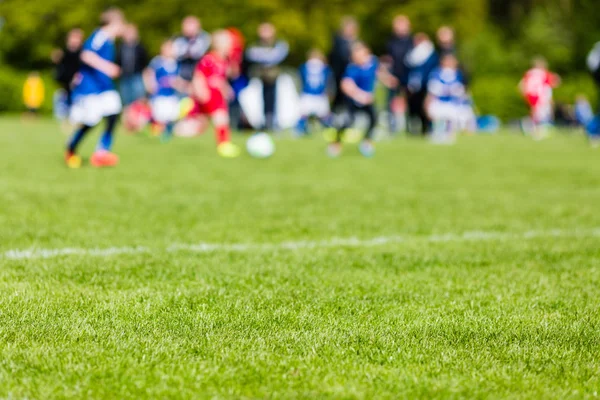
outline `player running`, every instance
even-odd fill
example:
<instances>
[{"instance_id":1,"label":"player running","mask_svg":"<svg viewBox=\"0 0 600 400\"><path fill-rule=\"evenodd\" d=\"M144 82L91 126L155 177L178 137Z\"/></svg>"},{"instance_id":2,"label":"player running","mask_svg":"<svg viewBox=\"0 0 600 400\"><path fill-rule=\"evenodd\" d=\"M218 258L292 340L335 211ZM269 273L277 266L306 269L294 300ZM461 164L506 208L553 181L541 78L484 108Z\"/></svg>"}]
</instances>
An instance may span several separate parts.
<instances>
[{"instance_id":1,"label":"player running","mask_svg":"<svg viewBox=\"0 0 600 400\"><path fill-rule=\"evenodd\" d=\"M67 144L65 159L67 166L71 168L79 168L82 162L81 157L76 154L77 147L88 132L104 118L106 119L106 128L90 161L94 167L105 167L116 166L120 159L111 151L115 126L122 108L121 99L114 86L113 80L120 75L120 68L115 62L115 39L121 35L125 26L125 19L122 11L116 8L110 8L101 15L102 26L92 34L84 44L81 56L82 65L78 74L75 79L76 85L73 92L73 105L71 111L71 121L79 126Z\"/></svg>"},{"instance_id":2,"label":"player running","mask_svg":"<svg viewBox=\"0 0 600 400\"><path fill-rule=\"evenodd\" d=\"M372 137L377 120L374 102L375 85L378 78L388 87L393 87L399 83L385 68L379 68L379 63L367 45L361 42L356 42L352 48L352 61L347 68L341 82L341 89L348 98L348 117L343 125L338 129L336 141L328 146L328 155L335 158L341 154L341 142L344 131L353 125L357 113L364 112L369 120L369 126L359 147L361 154L366 157L373 157L375 150Z\"/></svg>"},{"instance_id":3,"label":"player running","mask_svg":"<svg viewBox=\"0 0 600 400\"><path fill-rule=\"evenodd\" d=\"M155 123L160 124L163 129L162 136L162 141L167 141L171 139L174 126L179 118L180 111L178 91L185 91L185 82L179 76L179 67L175 54L172 40L166 40L161 46L160 55L154 58L144 72L143 76L146 89L151 95L151 102L152 118Z\"/></svg>"},{"instance_id":4,"label":"player running","mask_svg":"<svg viewBox=\"0 0 600 400\"><path fill-rule=\"evenodd\" d=\"M533 61L533 68L526 73L519 85L522 92L531 110L531 117L534 127L533 132L534 138L539 139L543 138L544 133L542 129L545 125L551 124L553 119L553 89L557 87L560 83L560 77L548 70L546 59L539 57Z\"/></svg>"},{"instance_id":5,"label":"player running","mask_svg":"<svg viewBox=\"0 0 600 400\"><path fill-rule=\"evenodd\" d=\"M326 64L324 54L320 51L315 49L310 51L307 62L300 67L300 76L302 84L302 93L300 97L300 108L301 118L298 124L298 129L299 134L306 134L308 130L308 122L310 117L317 117L323 125L328 126L332 125L330 120L331 114L328 93L328 89L332 86L333 80L333 76L330 67Z\"/></svg>"},{"instance_id":6,"label":"player running","mask_svg":"<svg viewBox=\"0 0 600 400\"><path fill-rule=\"evenodd\" d=\"M224 30L213 33L212 51L201 59L196 67L192 83L192 94L195 101L195 107L191 114L202 114L210 116L215 129L217 145L217 151L220 156L227 158L234 158L240 155L240 149L231 142L230 124L228 106L229 99L233 96L233 91L228 82L229 61L232 45L232 40L229 32Z\"/></svg>"}]
</instances>

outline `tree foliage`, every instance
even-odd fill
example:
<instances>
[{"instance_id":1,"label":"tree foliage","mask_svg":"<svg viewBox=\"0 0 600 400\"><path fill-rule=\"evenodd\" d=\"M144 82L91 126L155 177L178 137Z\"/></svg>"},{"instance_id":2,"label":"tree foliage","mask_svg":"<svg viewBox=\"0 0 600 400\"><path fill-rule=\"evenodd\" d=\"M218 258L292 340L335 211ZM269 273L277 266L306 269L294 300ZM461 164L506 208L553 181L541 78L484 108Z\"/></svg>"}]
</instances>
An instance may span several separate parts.
<instances>
[{"instance_id":1,"label":"tree foliage","mask_svg":"<svg viewBox=\"0 0 600 400\"><path fill-rule=\"evenodd\" d=\"M437 0L433 1L407 0L375 0L367 2L363 0L224 0L217 2L191 2L187 0L119 0L118 5L124 8L129 18L140 25L144 40L155 51L161 39L178 32L179 22L184 15L193 14L200 16L206 29L210 30L225 26L238 26L250 39L254 38L256 27L262 20L270 20L277 25L282 36L292 43L292 62L298 62L311 46L327 48L342 15L353 14L363 23L362 35L376 50L381 51L388 36L390 23L395 14L404 13L412 18L415 29L433 34L439 25L448 24L456 28L466 62L473 71L492 72L521 70L533 54L543 54L561 71L581 69L586 52L595 41L600 39L600 14L596 13L597 0ZM0 16L5 22L0 34L0 53L7 64L17 67L40 67L48 64L48 55L51 49L60 44L69 28L79 25L89 33L97 23L97 17L101 10L115 2L103 0L40 0L36 1L0 0Z\"/></svg>"}]
</instances>

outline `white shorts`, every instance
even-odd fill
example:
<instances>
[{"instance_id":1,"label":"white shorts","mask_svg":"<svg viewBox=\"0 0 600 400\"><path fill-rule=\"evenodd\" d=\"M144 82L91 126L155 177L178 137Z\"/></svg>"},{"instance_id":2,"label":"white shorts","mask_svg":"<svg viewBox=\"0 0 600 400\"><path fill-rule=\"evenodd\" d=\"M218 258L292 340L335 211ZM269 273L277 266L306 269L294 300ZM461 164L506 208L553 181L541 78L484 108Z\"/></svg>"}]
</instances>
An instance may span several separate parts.
<instances>
[{"instance_id":1,"label":"white shorts","mask_svg":"<svg viewBox=\"0 0 600 400\"><path fill-rule=\"evenodd\" d=\"M168 123L175 122L179 119L180 111L179 101L178 97L174 96L158 96L152 99L151 104L152 116L154 121L160 123Z\"/></svg>"},{"instance_id":2,"label":"white shorts","mask_svg":"<svg viewBox=\"0 0 600 400\"><path fill-rule=\"evenodd\" d=\"M330 105L328 97L325 95L318 95L302 94L300 98L300 111L302 116L315 116L323 118L330 114Z\"/></svg>"},{"instance_id":3,"label":"white shorts","mask_svg":"<svg viewBox=\"0 0 600 400\"><path fill-rule=\"evenodd\" d=\"M115 90L95 94L83 95L76 97L70 112L70 119L73 124L83 124L89 126L95 126L105 117L113 115L118 115L122 110L122 105L120 96Z\"/></svg>"},{"instance_id":4,"label":"white shorts","mask_svg":"<svg viewBox=\"0 0 600 400\"><path fill-rule=\"evenodd\" d=\"M429 106L427 111L431 120L436 121L448 121L457 122L459 113L459 106L453 103L448 102L436 101L432 101Z\"/></svg>"},{"instance_id":5,"label":"white shorts","mask_svg":"<svg viewBox=\"0 0 600 400\"><path fill-rule=\"evenodd\" d=\"M462 104L464 105L459 105L457 109L458 111L457 117L458 121L458 126L461 131L471 132L475 132L477 129L477 118L472 106L467 104Z\"/></svg>"}]
</instances>

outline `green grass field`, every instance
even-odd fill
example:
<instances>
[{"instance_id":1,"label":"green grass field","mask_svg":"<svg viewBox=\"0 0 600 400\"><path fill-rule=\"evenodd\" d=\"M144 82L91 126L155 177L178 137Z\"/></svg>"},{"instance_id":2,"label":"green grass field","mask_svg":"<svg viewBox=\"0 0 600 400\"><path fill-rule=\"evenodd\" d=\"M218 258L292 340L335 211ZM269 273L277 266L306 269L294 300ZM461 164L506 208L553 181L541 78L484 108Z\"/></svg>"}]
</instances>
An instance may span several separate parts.
<instances>
[{"instance_id":1,"label":"green grass field","mask_svg":"<svg viewBox=\"0 0 600 400\"><path fill-rule=\"evenodd\" d=\"M350 146L339 160L327 159L321 139L278 140L276 157L261 161L245 156L231 161L216 157L213 138L179 139L165 145L144 137L119 136L116 148L123 162L116 170L67 170L62 163L63 136L52 122L22 124L13 118L0 120L0 398L359 398L595 398L600 390L600 152L589 149L582 136L564 135L537 143L516 135L461 138L454 147L436 147L418 139L381 142L376 159L364 159ZM89 156L98 134L86 142L83 153Z\"/></svg>"}]
</instances>

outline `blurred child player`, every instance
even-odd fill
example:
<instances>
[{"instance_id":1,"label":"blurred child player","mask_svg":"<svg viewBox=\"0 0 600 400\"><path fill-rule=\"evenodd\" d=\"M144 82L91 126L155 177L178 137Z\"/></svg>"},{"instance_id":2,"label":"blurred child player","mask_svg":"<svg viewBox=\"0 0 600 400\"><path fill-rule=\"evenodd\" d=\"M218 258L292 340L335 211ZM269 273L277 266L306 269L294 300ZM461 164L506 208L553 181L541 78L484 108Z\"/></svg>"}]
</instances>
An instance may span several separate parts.
<instances>
[{"instance_id":1,"label":"blurred child player","mask_svg":"<svg viewBox=\"0 0 600 400\"><path fill-rule=\"evenodd\" d=\"M121 35L125 25L125 20L123 14L119 9L111 8L104 12L101 17L102 26L92 34L84 44L81 56L82 65L76 79L76 85L73 92L73 105L71 111L71 121L79 126L69 141L67 146L65 159L67 164L70 168L78 168L81 164L81 159L76 153L77 147L88 132L104 118L106 119L106 128L90 160L91 164L96 167L108 167L117 165L119 160L111 151L115 126L122 108L120 97L114 86L113 80L120 75L120 68L115 62L115 39Z\"/></svg>"},{"instance_id":2,"label":"blurred child player","mask_svg":"<svg viewBox=\"0 0 600 400\"><path fill-rule=\"evenodd\" d=\"M178 95L178 89L183 91L185 84L179 76L179 70L173 47L173 41L167 40L161 46L161 50L160 55L154 58L144 72L143 76L145 85L147 90L151 95L151 100L152 120L163 127L162 140L165 141L170 139L172 135L174 125L179 118L180 111L180 107Z\"/></svg>"},{"instance_id":3,"label":"blurred child player","mask_svg":"<svg viewBox=\"0 0 600 400\"><path fill-rule=\"evenodd\" d=\"M458 67L458 61L453 54L449 53L442 57L440 67L431 72L427 87L428 93L425 106L429 117L433 122L433 133L432 140L447 143L451 143L455 138L456 132L463 127L464 123L473 112L471 107L466 104L467 97L464 79Z\"/></svg>"},{"instance_id":4,"label":"blurred child player","mask_svg":"<svg viewBox=\"0 0 600 400\"><path fill-rule=\"evenodd\" d=\"M534 128L533 130L534 138L538 139L542 138L544 133L543 128L553 122L553 89L560 84L560 77L548 70L547 63L544 58L538 57L533 62L533 68L528 71L520 82L520 88L531 110L531 117Z\"/></svg>"},{"instance_id":5,"label":"blurred child player","mask_svg":"<svg viewBox=\"0 0 600 400\"><path fill-rule=\"evenodd\" d=\"M240 149L231 142L230 124L228 106L229 99L233 97L233 91L228 81L229 58L232 46L231 35L225 30L213 33L212 51L201 59L195 70L192 82L192 89L195 106L191 114L202 114L210 116L216 132L217 150L219 155L226 158L234 158L240 154Z\"/></svg>"},{"instance_id":6,"label":"blurred child player","mask_svg":"<svg viewBox=\"0 0 600 400\"><path fill-rule=\"evenodd\" d=\"M340 156L342 136L345 130L353 126L357 112L364 112L368 117L369 125L362 141L359 146L359 151L366 157L372 157L375 152L372 136L376 125L376 114L374 106L374 99L375 85L378 77L387 86L392 87L398 83L396 79L383 68L379 68L379 62L363 42L356 42L352 47L352 61L347 68L341 82L341 89L348 98L348 117L345 122L338 130L336 140L328 148L328 153L330 157Z\"/></svg>"},{"instance_id":7,"label":"blurred child player","mask_svg":"<svg viewBox=\"0 0 600 400\"><path fill-rule=\"evenodd\" d=\"M308 122L310 117L317 117L323 125L328 126L332 125L330 120L331 114L328 93L328 89L332 83L332 73L330 68L325 62L325 56L321 51L314 49L309 53L307 62L301 66L299 71L302 85L302 93L300 97L300 108L301 118L298 125L298 132L301 134L306 134L308 129Z\"/></svg>"}]
</instances>

